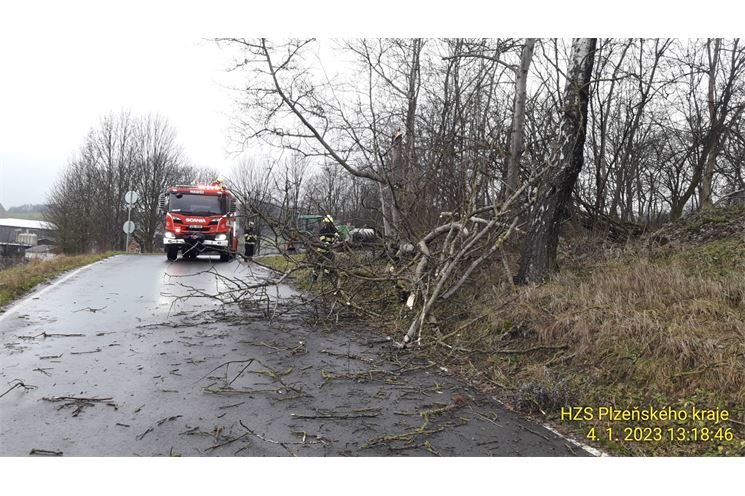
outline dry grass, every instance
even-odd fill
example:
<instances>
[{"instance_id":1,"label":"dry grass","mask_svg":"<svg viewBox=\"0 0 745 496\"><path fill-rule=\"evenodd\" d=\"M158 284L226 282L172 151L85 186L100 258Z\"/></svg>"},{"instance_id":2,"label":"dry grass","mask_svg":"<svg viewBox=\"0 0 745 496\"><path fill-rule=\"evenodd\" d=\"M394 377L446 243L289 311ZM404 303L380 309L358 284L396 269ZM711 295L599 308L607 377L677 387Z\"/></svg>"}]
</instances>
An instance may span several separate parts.
<instances>
[{"instance_id":1,"label":"dry grass","mask_svg":"<svg viewBox=\"0 0 745 496\"><path fill-rule=\"evenodd\" d=\"M255 257L253 260L261 265L269 267L281 272L285 272L293 269L305 259L304 253L285 256L283 255L271 255Z\"/></svg>"},{"instance_id":2,"label":"dry grass","mask_svg":"<svg viewBox=\"0 0 745 496\"><path fill-rule=\"evenodd\" d=\"M539 343L567 343L577 355L576 362L592 364L597 373L609 380L615 379L633 382L640 385L654 385L662 391L690 394L698 388L715 391L740 403L745 402L745 363L738 358L745 350L745 280L740 277L709 277L677 262L657 266L644 258L626 265L611 266L603 270L597 270L584 279L565 273L544 286L523 291L513 309L512 318L530 324L535 330L535 340ZM601 355L603 360L590 359Z\"/></svg>"},{"instance_id":3,"label":"dry grass","mask_svg":"<svg viewBox=\"0 0 745 496\"><path fill-rule=\"evenodd\" d=\"M49 260L33 260L27 263L6 269L0 271L0 307L28 292L37 285L58 275L63 272L95 262L119 253L114 251L97 254L77 255L61 255Z\"/></svg>"},{"instance_id":4,"label":"dry grass","mask_svg":"<svg viewBox=\"0 0 745 496\"><path fill-rule=\"evenodd\" d=\"M668 248L649 250L628 246L623 254L596 257L595 264L568 267L546 284L511 291L504 288L472 295L471 317L482 316L481 320L446 340L447 358L459 364L462 371L487 386L497 384L516 407L555 417L562 405L679 406L687 403L709 408L724 407L742 422L745 388L745 244L737 237L681 249ZM742 425L735 425L741 436L732 443L653 443L616 446L617 452L643 454L670 454L745 453ZM470 351L459 357L452 352L452 347Z\"/></svg>"}]
</instances>

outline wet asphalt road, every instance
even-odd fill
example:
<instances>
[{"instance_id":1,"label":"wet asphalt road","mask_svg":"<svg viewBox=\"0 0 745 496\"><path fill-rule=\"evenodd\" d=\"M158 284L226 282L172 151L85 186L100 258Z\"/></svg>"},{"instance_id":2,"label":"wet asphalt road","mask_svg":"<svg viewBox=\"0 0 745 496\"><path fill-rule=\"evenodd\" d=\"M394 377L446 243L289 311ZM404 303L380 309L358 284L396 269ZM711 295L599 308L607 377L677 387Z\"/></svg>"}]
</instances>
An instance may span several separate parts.
<instances>
[{"instance_id":1,"label":"wet asphalt road","mask_svg":"<svg viewBox=\"0 0 745 496\"><path fill-rule=\"evenodd\" d=\"M549 431L506 410L448 376L447 372L409 352L396 352L378 331L362 330L357 323L338 323L332 327L311 324L314 309L294 304L300 296L284 285L250 307L222 306L212 299L193 297L174 301L174 297L194 293L188 286L211 293L229 287L207 272L212 266L226 276L257 280L272 277L269 271L253 264L207 260L167 262L160 256L117 256L90 266L36 291L0 315L0 395L19 381L30 388L16 387L0 398L0 456L27 456L34 450L60 452L67 456L490 456L558 456L586 454Z\"/></svg>"}]
</instances>

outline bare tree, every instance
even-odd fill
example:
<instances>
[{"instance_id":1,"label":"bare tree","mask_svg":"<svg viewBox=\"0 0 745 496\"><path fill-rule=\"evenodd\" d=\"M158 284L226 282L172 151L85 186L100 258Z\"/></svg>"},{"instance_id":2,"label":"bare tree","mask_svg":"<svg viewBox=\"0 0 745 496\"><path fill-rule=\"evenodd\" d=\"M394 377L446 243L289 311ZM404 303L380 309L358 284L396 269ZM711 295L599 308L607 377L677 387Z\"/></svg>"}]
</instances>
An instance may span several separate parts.
<instances>
[{"instance_id":1,"label":"bare tree","mask_svg":"<svg viewBox=\"0 0 745 496\"><path fill-rule=\"evenodd\" d=\"M738 40L680 41L665 39L544 40L484 39L346 40L333 45L348 66L331 76L318 61L324 51L316 40L273 41L232 38L218 40L237 52L234 70L244 71L247 77L241 127L243 140L271 144L308 165L299 201L284 203L292 189L280 167L272 169L272 199L297 216L298 205L307 212L331 211L347 218L365 212L393 247L385 260L387 273L373 276L402 289L414 301L410 309L418 315L413 329L421 329L438 311L438 305L464 287L475 270L498 257L503 232L524 236L518 282L542 281L556 265L559 226L570 212L591 227L617 232L638 232L634 223L654 223L704 204L742 184L742 59ZM526 226L516 219L532 219Z\"/></svg>"},{"instance_id":2,"label":"bare tree","mask_svg":"<svg viewBox=\"0 0 745 496\"><path fill-rule=\"evenodd\" d=\"M67 252L85 252L91 250L121 249L125 246L122 225L127 218L124 196L129 189L136 189L140 195L133 217L137 226L135 237L147 251L153 249L153 237L162 220L157 213L158 197L169 184L188 181L194 171L182 165L181 151L175 142L175 132L162 117L152 116L136 118L125 112L117 116L110 114L103 117L100 123L89 132L81 149L62 174L49 197L50 220L57 225L63 250Z\"/></svg>"},{"instance_id":3,"label":"bare tree","mask_svg":"<svg viewBox=\"0 0 745 496\"><path fill-rule=\"evenodd\" d=\"M539 199L531 220L527 237L523 245L519 270L516 280L521 283L541 282L556 266L556 253L561 223L566 213L576 181L584 162L584 149L587 121L587 109L590 91L590 82L597 38L574 39L565 89L562 122L559 134L559 142L556 147L557 157L547 179L543 195Z\"/></svg>"},{"instance_id":4,"label":"bare tree","mask_svg":"<svg viewBox=\"0 0 745 496\"><path fill-rule=\"evenodd\" d=\"M513 193L520 187L520 163L524 148L524 128L527 94L527 79L536 39L532 38L527 38L522 50L519 69L516 71L515 92L512 122L510 133L509 157L506 166L506 192Z\"/></svg>"},{"instance_id":5,"label":"bare tree","mask_svg":"<svg viewBox=\"0 0 745 496\"><path fill-rule=\"evenodd\" d=\"M140 198L137 203L136 214L137 230L134 235L145 251L153 251L154 236L159 225L163 222L158 210L158 198L171 185L188 182L187 171L181 166L182 154L181 148L177 145L175 131L168 123L166 119L160 116L145 116L137 124L133 187L139 192Z\"/></svg>"},{"instance_id":6,"label":"bare tree","mask_svg":"<svg viewBox=\"0 0 745 496\"><path fill-rule=\"evenodd\" d=\"M733 40L732 44L725 49L722 39L717 38L706 40L708 90L707 95L707 103L709 126L705 141L705 155L701 177L700 198L699 202L702 208L709 208L713 207L712 198L712 189L714 173L718 158L735 123L740 117L745 107L745 102L734 100L739 96L737 92L742 92L742 83L741 78L745 63L745 51L739 45L739 39ZM724 61L720 61L722 55L726 55L726 51L730 52L729 56Z\"/></svg>"}]
</instances>

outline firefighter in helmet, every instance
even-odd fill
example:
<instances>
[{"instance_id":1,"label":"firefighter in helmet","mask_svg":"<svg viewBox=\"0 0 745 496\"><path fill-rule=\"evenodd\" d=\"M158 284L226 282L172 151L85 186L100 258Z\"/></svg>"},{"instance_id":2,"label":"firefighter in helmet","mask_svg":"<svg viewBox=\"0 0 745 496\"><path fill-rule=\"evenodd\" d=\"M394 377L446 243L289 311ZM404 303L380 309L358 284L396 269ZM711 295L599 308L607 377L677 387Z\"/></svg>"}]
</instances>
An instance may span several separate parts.
<instances>
[{"instance_id":1,"label":"firefighter in helmet","mask_svg":"<svg viewBox=\"0 0 745 496\"><path fill-rule=\"evenodd\" d=\"M245 257L249 259L253 257L258 239L258 237L254 222L250 221L248 224L244 234L244 239Z\"/></svg>"},{"instance_id":2,"label":"firefighter in helmet","mask_svg":"<svg viewBox=\"0 0 745 496\"><path fill-rule=\"evenodd\" d=\"M322 220L319 234L320 244L317 250L321 258L321 263L333 262L334 258L334 254L332 250L332 246L337 240L339 235L333 219L330 215L325 215ZM330 275L330 271L325 267L323 271L325 275ZM317 279L317 274L315 270L313 274L313 279Z\"/></svg>"},{"instance_id":3,"label":"firefighter in helmet","mask_svg":"<svg viewBox=\"0 0 745 496\"><path fill-rule=\"evenodd\" d=\"M335 243L339 235L333 219L330 215L325 215L322 221L322 225L320 231L320 241L325 247L329 247Z\"/></svg>"}]
</instances>

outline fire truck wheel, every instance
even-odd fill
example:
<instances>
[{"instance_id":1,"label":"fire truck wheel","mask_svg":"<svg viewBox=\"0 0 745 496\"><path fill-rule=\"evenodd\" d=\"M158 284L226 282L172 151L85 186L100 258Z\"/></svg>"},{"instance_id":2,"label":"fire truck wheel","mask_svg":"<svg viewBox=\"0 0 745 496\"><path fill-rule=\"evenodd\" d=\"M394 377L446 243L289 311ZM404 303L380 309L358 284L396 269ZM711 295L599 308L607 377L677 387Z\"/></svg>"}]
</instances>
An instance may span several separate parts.
<instances>
[{"instance_id":1,"label":"fire truck wheel","mask_svg":"<svg viewBox=\"0 0 745 496\"><path fill-rule=\"evenodd\" d=\"M220 261L222 262L226 262L230 261L231 258L230 253L220 253Z\"/></svg>"},{"instance_id":2,"label":"fire truck wheel","mask_svg":"<svg viewBox=\"0 0 745 496\"><path fill-rule=\"evenodd\" d=\"M166 250L166 255L168 260L173 261L177 259L178 253L178 248L176 247L168 247Z\"/></svg>"}]
</instances>

